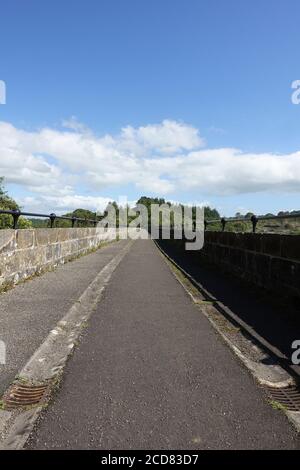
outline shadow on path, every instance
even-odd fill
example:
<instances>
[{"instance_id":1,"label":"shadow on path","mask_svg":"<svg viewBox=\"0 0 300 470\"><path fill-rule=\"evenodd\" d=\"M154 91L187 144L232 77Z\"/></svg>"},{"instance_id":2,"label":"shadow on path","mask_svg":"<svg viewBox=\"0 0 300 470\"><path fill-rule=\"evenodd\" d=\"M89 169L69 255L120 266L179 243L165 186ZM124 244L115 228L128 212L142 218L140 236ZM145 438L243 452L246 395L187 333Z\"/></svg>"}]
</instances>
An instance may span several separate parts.
<instances>
[{"instance_id":1,"label":"shadow on path","mask_svg":"<svg viewBox=\"0 0 300 470\"><path fill-rule=\"evenodd\" d=\"M287 359L287 364L291 365L291 356L294 350L291 347L293 341L300 338L300 319L290 312L262 289L249 285L233 276L220 272L217 267L207 265L200 261L199 257L192 251L184 251L180 250L173 245L172 241L166 240L159 240L159 243L163 250L181 267L188 273L219 301L221 302L251 327L272 346L277 348ZM296 368L300 378L300 366Z\"/></svg>"}]
</instances>

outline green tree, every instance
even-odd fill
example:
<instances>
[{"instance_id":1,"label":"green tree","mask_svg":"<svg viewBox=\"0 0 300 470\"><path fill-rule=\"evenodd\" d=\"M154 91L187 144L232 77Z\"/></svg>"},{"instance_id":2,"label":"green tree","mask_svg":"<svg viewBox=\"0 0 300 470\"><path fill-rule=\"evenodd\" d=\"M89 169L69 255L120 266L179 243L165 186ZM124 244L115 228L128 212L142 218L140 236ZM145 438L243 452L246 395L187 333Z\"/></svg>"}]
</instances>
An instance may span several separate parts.
<instances>
[{"instance_id":1,"label":"green tree","mask_svg":"<svg viewBox=\"0 0 300 470\"><path fill-rule=\"evenodd\" d=\"M19 206L14 199L10 197L5 189L4 184L4 178L0 176L0 209L5 210L20 210ZM13 224L12 216L4 214L0 214L0 229L8 228L12 228ZM27 219L21 216L18 221L18 228L31 228L32 226L31 222Z\"/></svg>"},{"instance_id":2,"label":"green tree","mask_svg":"<svg viewBox=\"0 0 300 470\"><path fill-rule=\"evenodd\" d=\"M95 212L90 211L90 210L78 208L72 212L70 212L63 215L66 217L70 217L70 218L74 217L82 219L95 220L96 216ZM68 220L60 219L56 219L55 223L55 227L60 228L67 228L72 226L72 222ZM75 223L77 227L87 227L92 225L84 221L79 221ZM50 220L48 220L46 224L48 224L45 226L49 227L50 225Z\"/></svg>"},{"instance_id":3,"label":"green tree","mask_svg":"<svg viewBox=\"0 0 300 470\"><path fill-rule=\"evenodd\" d=\"M206 220L213 220L220 219L220 215L218 211L217 210L213 208L213 209L208 206L205 206L204 209L204 216Z\"/></svg>"}]
</instances>

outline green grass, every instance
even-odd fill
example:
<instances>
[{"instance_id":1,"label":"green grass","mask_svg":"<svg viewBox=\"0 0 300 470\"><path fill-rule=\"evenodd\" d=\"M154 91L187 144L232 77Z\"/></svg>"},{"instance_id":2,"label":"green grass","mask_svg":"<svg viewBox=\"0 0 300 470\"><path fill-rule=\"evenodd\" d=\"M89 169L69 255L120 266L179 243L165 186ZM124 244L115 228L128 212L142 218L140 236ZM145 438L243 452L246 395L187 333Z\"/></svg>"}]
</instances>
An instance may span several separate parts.
<instances>
[{"instance_id":1,"label":"green grass","mask_svg":"<svg viewBox=\"0 0 300 470\"><path fill-rule=\"evenodd\" d=\"M277 410L284 411L287 409L286 406L279 402L275 400L269 400L269 404L271 405L273 409Z\"/></svg>"}]
</instances>

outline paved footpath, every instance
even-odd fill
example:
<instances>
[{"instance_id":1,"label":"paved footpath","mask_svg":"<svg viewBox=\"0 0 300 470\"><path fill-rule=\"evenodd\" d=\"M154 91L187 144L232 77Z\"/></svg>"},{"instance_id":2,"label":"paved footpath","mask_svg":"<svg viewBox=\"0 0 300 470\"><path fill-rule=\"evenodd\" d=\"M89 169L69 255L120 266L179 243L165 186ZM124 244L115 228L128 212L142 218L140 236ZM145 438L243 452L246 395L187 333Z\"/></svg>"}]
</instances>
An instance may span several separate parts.
<instances>
[{"instance_id":1,"label":"paved footpath","mask_svg":"<svg viewBox=\"0 0 300 470\"><path fill-rule=\"evenodd\" d=\"M7 350L5 366L0 364L0 393L3 393L47 336L49 332L68 311L81 295L101 270L105 266L123 249L128 242L124 240L107 245L95 252L60 266L53 271L49 272L18 285L13 289L0 295L0 340L5 342Z\"/></svg>"},{"instance_id":2,"label":"paved footpath","mask_svg":"<svg viewBox=\"0 0 300 470\"><path fill-rule=\"evenodd\" d=\"M215 449L292 449L299 448L299 438L283 413L275 410L267 403L262 391L213 329L208 321L195 306L187 294L175 278L152 241L147 240L135 242L114 273L83 335L79 345L66 368L61 386L47 410L43 413L27 445L31 449Z\"/></svg>"}]
</instances>

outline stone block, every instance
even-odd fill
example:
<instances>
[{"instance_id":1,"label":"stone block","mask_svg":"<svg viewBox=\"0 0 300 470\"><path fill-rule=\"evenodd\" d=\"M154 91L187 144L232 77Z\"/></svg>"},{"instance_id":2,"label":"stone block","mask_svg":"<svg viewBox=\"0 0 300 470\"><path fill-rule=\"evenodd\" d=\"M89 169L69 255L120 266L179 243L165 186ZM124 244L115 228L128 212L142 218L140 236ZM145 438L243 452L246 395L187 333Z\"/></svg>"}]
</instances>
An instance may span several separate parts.
<instances>
[{"instance_id":1,"label":"stone block","mask_svg":"<svg viewBox=\"0 0 300 470\"><path fill-rule=\"evenodd\" d=\"M1 229L0 232L0 253L10 251L14 249L15 247L15 239L16 231L11 229Z\"/></svg>"},{"instance_id":2,"label":"stone block","mask_svg":"<svg viewBox=\"0 0 300 470\"><path fill-rule=\"evenodd\" d=\"M23 249L30 248L34 245L35 235L35 231L31 229L30 230L24 229L20 229L16 231L16 248L19 249Z\"/></svg>"},{"instance_id":3,"label":"stone block","mask_svg":"<svg viewBox=\"0 0 300 470\"><path fill-rule=\"evenodd\" d=\"M261 237L262 245L262 252L269 255L274 256L280 256L281 254L281 244L282 236L278 234L265 234Z\"/></svg>"},{"instance_id":4,"label":"stone block","mask_svg":"<svg viewBox=\"0 0 300 470\"><path fill-rule=\"evenodd\" d=\"M45 228L35 229L35 242L36 246L41 246L48 245L50 240L49 233L50 229L51 231L52 229Z\"/></svg>"},{"instance_id":5,"label":"stone block","mask_svg":"<svg viewBox=\"0 0 300 470\"><path fill-rule=\"evenodd\" d=\"M281 257L286 258L291 260L295 260L300 261L300 235L282 235L281 238Z\"/></svg>"}]
</instances>

